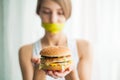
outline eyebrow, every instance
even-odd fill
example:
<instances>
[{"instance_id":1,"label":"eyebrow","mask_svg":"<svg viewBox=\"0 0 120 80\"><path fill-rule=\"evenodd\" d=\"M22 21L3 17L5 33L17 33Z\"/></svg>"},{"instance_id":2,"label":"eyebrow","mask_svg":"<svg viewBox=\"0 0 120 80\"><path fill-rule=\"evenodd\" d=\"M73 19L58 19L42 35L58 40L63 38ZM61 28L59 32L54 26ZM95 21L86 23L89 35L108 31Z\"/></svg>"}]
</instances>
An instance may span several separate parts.
<instances>
[{"instance_id":1,"label":"eyebrow","mask_svg":"<svg viewBox=\"0 0 120 80\"><path fill-rule=\"evenodd\" d=\"M45 9L49 9L51 8L44 7L44 6L41 8Z\"/></svg>"}]
</instances>

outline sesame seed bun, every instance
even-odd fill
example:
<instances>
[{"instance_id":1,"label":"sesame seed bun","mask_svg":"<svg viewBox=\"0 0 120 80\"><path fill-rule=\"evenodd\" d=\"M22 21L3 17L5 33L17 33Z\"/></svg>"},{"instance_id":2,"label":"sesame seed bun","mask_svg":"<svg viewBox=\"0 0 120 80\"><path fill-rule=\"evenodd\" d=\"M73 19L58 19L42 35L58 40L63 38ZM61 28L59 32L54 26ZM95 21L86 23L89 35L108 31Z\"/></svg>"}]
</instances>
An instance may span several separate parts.
<instances>
[{"instance_id":1,"label":"sesame seed bun","mask_svg":"<svg viewBox=\"0 0 120 80\"><path fill-rule=\"evenodd\" d=\"M43 49L42 50L40 53L41 56L45 56L48 57L46 56L51 57L58 57L70 55L70 51L67 47L57 46L50 46L48 47L47 47Z\"/></svg>"}]
</instances>

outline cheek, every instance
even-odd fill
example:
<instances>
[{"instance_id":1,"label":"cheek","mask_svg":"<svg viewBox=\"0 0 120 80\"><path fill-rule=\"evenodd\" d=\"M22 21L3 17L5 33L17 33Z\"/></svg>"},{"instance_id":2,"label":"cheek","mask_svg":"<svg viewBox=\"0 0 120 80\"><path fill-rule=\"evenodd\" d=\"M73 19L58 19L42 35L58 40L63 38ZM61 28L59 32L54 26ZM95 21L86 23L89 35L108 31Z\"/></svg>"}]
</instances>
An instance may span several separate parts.
<instances>
[{"instance_id":1,"label":"cheek","mask_svg":"<svg viewBox=\"0 0 120 80\"><path fill-rule=\"evenodd\" d=\"M60 17L59 20L60 23L65 23L66 19L65 17Z\"/></svg>"},{"instance_id":2,"label":"cheek","mask_svg":"<svg viewBox=\"0 0 120 80\"><path fill-rule=\"evenodd\" d=\"M47 23L49 23L49 17L44 15L40 15L42 16L40 17L42 22Z\"/></svg>"}]
</instances>

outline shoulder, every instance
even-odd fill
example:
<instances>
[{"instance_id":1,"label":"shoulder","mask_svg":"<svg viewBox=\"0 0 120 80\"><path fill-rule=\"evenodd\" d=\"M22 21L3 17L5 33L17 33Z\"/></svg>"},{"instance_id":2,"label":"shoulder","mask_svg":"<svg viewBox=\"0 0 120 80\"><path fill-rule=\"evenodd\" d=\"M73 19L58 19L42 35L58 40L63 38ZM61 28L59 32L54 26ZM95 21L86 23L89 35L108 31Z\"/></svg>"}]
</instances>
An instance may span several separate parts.
<instances>
[{"instance_id":1,"label":"shoulder","mask_svg":"<svg viewBox=\"0 0 120 80\"><path fill-rule=\"evenodd\" d=\"M81 39L78 39L76 40L78 48L83 50L86 49L90 49L91 47L91 43L89 41Z\"/></svg>"},{"instance_id":2,"label":"shoulder","mask_svg":"<svg viewBox=\"0 0 120 80\"><path fill-rule=\"evenodd\" d=\"M77 42L78 53L80 58L87 57L93 55L91 53L92 47L90 42L86 40L79 39L78 38L76 42Z\"/></svg>"},{"instance_id":3,"label":"shoulder","mask_svg":"<svg viewBox=\"0 0 120 80\"><path fill-rule=\"evenodd\" d=\"M80 47L85 47L90 46L90 42L86 40L80 39L75 40L77 41L77 45L82 46Z\"/></svg>"},{"instance_id":4,"label":"shoulder","mask_svg":"<svg viewBox=\"0 0 120 80\"><path fill-rule=\"evenodd\" d=\"M19 48L19 58L21 59L26 58L26 59L31 57L33 46L33 44L26 44L28 45L24 45Z\"/></svg>"}]
</instances>

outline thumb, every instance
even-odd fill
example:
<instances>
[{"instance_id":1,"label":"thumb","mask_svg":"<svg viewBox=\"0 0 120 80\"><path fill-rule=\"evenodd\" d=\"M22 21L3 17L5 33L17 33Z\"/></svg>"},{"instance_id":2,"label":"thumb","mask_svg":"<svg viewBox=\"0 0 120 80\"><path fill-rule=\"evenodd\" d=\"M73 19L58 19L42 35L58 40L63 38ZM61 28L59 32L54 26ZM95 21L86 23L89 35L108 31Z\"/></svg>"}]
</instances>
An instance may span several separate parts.
<instances>
[{"instance_id":1,"label":"thumb","mask_svg":"<svg viewBox=\"0 0 120 80\"><path fill-rule=\"evenodd\" d=\"M34 63L39 63L40 61L40 59L38 58L33 58L30 60Z\"/></svg>"},{"instance_id":2,"label":"thumb","mask_svg":"<svg viewBox=\"0 0 120 80\"><path fill-rule=\"evenodd\" d=\"M36 64L40 64L40 59L39 58L36 60Z\"/></svg>"}]
</instances>

